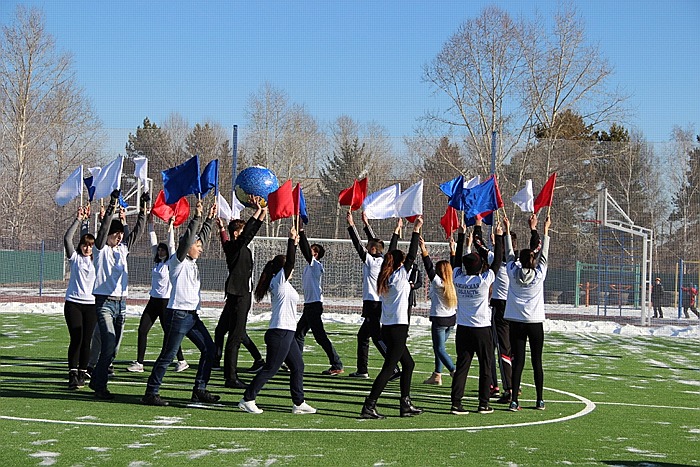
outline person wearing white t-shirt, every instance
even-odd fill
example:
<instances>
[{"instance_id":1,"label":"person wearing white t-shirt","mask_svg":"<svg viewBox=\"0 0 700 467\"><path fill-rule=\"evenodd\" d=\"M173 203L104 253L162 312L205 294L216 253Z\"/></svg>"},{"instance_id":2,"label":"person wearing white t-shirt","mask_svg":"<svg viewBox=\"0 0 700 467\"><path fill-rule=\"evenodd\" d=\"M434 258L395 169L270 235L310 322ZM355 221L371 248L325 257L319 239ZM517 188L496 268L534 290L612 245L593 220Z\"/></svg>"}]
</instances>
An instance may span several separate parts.
<instances>
[{"instance_id":1,"label":"person wearing white t-shirt","mask_svg":"<svg viewBox=\"0 0 700 467\"><path fill-rule=\"evenodd\" d=\"M456 368L452 359L446 349L446 343L456 323L456 314L457 298L453 280L453 270L451 264L455 255L454 244L454 239L450 236L450 261L442 260L433 265L426 244L421 236L420 247L424 266L430 282L430 289L429 293L431 304L429 316L431 323L431 335L435 360L434 371L430 377L424 381L424 384L442 385L442 373L443 365L452 376Z\"/></svg>"},{"instance_id":2,"label":"person wearing white t-shirt","mask_svg":"<svg viewBox=\"0 0 700 467\"><path fill-rule=\"evenodd\" d=\"M303 353L304 342L306 334L311 330L314 338L324 351L328 357L330 368L321 373L325 375L335 376L344 373L342 361L326 333L322 319L323 307L322 276L324 272L324 265L319 261L325 256L325 250L323 246L317 243L310 245L304 230L302 228L299 233L299 247L307 263L302 274L302 285L304 296L304 305L302 315L297 324L295 339Z\"/></svg>"},{"instance_id":3,"label":"person wearing white t-shirt","mask_svg":"<svg viewBox=\"0 0 700 467\"><path fill-rule=\"evenodd\" d=\"M168 402L161 399L159 390L168 367L172 362L185 336L189 338L201 352L191 398L191 402L210 403L217 402L221 396L212 394L206 389L210 378L213 364L217 354L216 347L210 334L197 312L201 309L201 280L197 262L210 235L214 217L217 211L216 202L211 206L206 219L202 224L203 203L198 200L194 217L190 221L185 232L180 238L177 250L168 260L169 278L172 287L166 310L162 318L164 334L162 348L149 377L146 390L141 402L146 405L167 406Z\"/></svg>"},{"instance_id":4,"label":"person wearing white t-shirt","mask_svg":"<svg viewBox=\"0 0 700 467\"><path fill-rule=\"evenodd\" d=\"M280 370L282 363L286 363L290 371L290 391L293 403L292 414L315 414L317 410L305 402L303 383L304 366L302 352L295 339L297 307L299 295L289 281L294 268L296 246L299 241L296 229L291 226L285 255L278 255L265 264L254 293L255 301L260 302L269 293L271 301L271 317L268 329L265 334L266 349L266 360L261 371L257 373L246 389L238 407L245 412L259 414L264 411L256 405L256 397L268 381Z\"/></svg>"},{"instance_id":5,"label":"person wearing white t-shirt","mask_svg":"<svg viewBox=\"0 0 700 467\"><path fill-rule=\"evenodd\" d=\"M451 389L452 414L460 415L469 413L463 407L461 401L463 397L468 373L475 353L479 361L479 401L477 412L484 414L494 412L489 404L491 375L489 352L493 353L491 331L491 311L489 305L489 290L495 279L496 274L500 266L500 261L493 261L490 267L488 263L488 251L479 238L474 238L474 247L478 250L462 257L462 266L454 268L453 277L457 298L457 320L456 343L457 361ZM496 257L502 257L502 228L498 225L496 232L494 253ZM461 237L457 244L456 258L460 258L462 251Z\"/></svg>"},{"instance_id":6,"label":"person wearing white t-shirt","mask_svg":"<svg viewBox=\"0 0 700 467\"><path fill-rule=\"evenodd\" d=\"M149 215L148 229L152 253L154 257L154 262L151 272L151 287L149 300L141 316L138 329L137 346L137 359L128 367L126 371L143 373L148 333L157 319L163 324L163 316L167 307L171 291L171 285L169 276L168 259L175 250L174 229L174 217L170 219L168 227L168 243L159 243L154 227L152 211ZM185 359L181 348L178 348L177 356L176 373L186 370L189 366Z\"/></svg>"},{"instance_id":7,"label":"person wearing white t-shirt","mask_svg":"<svg viewBox=\"0 0 700 467\"><path fill-rule=\"evenodd\" d=\"M548 234L551 221L548 215L544 224L544 233L541 250L538 256L532 249L524 249L520 251L518 260L516 260L509 234L510 228L509 220L505 219L506 233L507 269L509 280L509 286L504 317L509 322L511 347L513 354L512 385L513 389L512 400L509 406L510 411L519 411L518 392L526 357L526 343L529 342L537 398L535 409L545 410L543 395L543 375L542 358L544 338L543 323L545 319L544 298L544 283L548 268L547 261L550 238Z\"/></svg>"},{"instance_id":8,"label":"person wearing white t-shirt","mask_svg":"<svg viewBox=\"0 0 700 467\"><path fill-rule=\"evenodd\" d=\"M400 417L408 417L421 414L423 410L414 406L410 397L410 387L415 364L406 345L409 326L409 296L411 289L409 275L416 258L421 228L423 221L422 216L418 216L415 221L408 254L404 255L403 251L396 249L390 250L384 257L377 281L377 290L382 302L381 325L381 336L387 347L384 363L372 386L372 388L363 405L360 416L366 419L381 419L386 417L377 412L376 403L395 371L396 365L401 361L400 386Z\"/></svg>"},{"instance_id":9,"label":"person wearing white t-shirt","mask_svg":"<svg viewBox=\"0 0 700 467\"><path fill-rule=\"evenodd\" d=\"M90 344L96 323L95 298L92 294L95 277L95 271L92 258L92 249L96 238L87 231L87 226L82 230L77 249L72 244L73 238L79 225L89 219L90 211L88 203L87 207L79 207L76 218L69 228L64 236L64 247L66 256L69 262L70 276L65 296L64 317L69 331L70 341L68 349L68 364L69 370L68 381L68 388L72 390L83 388L87 377L87 368L90 352Z\"/></svg>"}]
</instances>

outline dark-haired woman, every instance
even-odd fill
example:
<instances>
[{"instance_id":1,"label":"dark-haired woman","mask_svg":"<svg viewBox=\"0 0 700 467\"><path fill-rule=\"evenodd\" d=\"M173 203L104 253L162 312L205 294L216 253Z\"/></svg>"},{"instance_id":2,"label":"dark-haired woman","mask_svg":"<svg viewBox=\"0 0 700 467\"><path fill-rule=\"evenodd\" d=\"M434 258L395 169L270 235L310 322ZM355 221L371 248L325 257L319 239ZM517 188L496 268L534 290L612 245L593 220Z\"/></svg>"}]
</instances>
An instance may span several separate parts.
<instances>
[{"instance_id":1,"label":"dark-haired woman","mask_svg":"<svg viewBox=\"0 0 700 467\"><path fill-rule=\"evenodd\" d=\"M460 230L456 250L456 258L462 258L462 265L453 269L453 280L457 297L457 328L455 341L456 345L457 361L451 388L451 413L457 415L469 414L462 404L467 377L474 355L479 359L479 389L478 394L479 402L477 411L482 414L492 413L493 409L489 406L491 375L491 359L488 355L493 353L491 327L491 310L489 306L489 290L494 281L501 262L494 260L489 268L488 263L488 251L479 236L474 235L473 242L476 251L461 257L464 234ZM494 254L496 259L503 256L502 229L499 225L496 229Z\"/></svg>"},{"instance_id":2,"label":"dark-haired woman","mask_svg":"<svg viewBox=\"0 0 700 467\"><path fill-rule=\"evenodd\" d=\"M87 207L79 207L76 218L68 229L64 236L64 247L66 256L69 262L70 276L65 296L64 315L69 332L70 340L68 351L68 388L72 390L84 387L90 351L90 344L96 323L95 298L92 293L95 279L95 270L92 259L92 249L96 238L87 232L87 224L83 227L77 249L73 247L72 240L79 225L90 218L89 204Z\"/></svg>"},{"instance_id":3,"label":"dark-haired woman","mask_svg":"<svg viewBox=\"0 0 700 467\"><path fill-rule=\"evenodd\" d=\"M541 251L537 254L531 249L520 250L519 261L515 256L509 234L510 229L509 220L505 219L506 233L507 270L509 279L509 286L504 317L509 322L511 347L513 354L512 385L513 391L509 410L515 412L521 410L519 403L517 390L520 386L526 353L526 343L529 342L537 398L535 408L539 410L545 410L545 403L543 399L543 375L542 358L544 338L543 324L545 317L543 284L547 274L547 259L550 238L548 234L551 221L548 215L544 224L544 233ZM533 213L534 222L536 226L536 217Z\"/></svg>"},{"instance_id":4,"label":"dark-haired woman","mask_svg":"<svg viewBox=\"0 0 700 467\"><path fill-rule=\"evenodd\" d=\"M408 255L396 249L390 251L384 257L377 280L377 291L382 301L381 323L382 327L381 332L382 339L387 347L384 363L372 386L369 396L365 400L361 413L361 418L372 419L381 419L385 417L377 412L376 403L393 374L397 363L401 362L400 391L400 416L405 417L422 414L422 410L414 406L410 397L410 388L413 371L415 365L406 345L409 326L408 300L411 289L409 278L410 271L415 261L420 237L420 231L423 221L421 215L415 219Z\"/></svg>"},{"instance_id":5,"label":"dark-haired woman","mask_svg":"<svg viewBox=\"0 0 700 467\"><path fill-rule=\"evenodd\" d=\"M304 397L303 379L304 365L301 351L295 340L297 304L300 296L289 281L294 268L295 252L299 240L296 229L291 227L285 255L277 255L264 266L254 293L255 301L259 302L269 293L271 300L271 317L268 329L265 334L266 350L266 361L262 369L254 378L246 389L237 407L249 413L259 414L264 411L255 404L256 397L263 387L281 369L282 363L286 363L290 371L290 391L293 403L292 414L315 414L317 410L306 403Z\"/></svg>"},{"instance_id":6,"label":"dark-haired woman","mask_svg":"<svg viewBox=\"0 0 700 467\"><path fill-rule=\"evenodd\" d=\"M149 215L148 229L152 253L154 257L154 263L151 273L151 287L149 300L141 316L138 329L137 348L137 359L126 369L131 372L144 372L143 366L147 344L147 336L155 321L159 319L162 327L163 318L170 296L172 287L169 276L168 259L175 250L174 231L174 217L170 220L168 228L168 243L159 243L154 228L152 211ZM185 371L189 366L184 357L180 346L177 352L177 362L175 372Z\"/></svg>"}]
</instances>

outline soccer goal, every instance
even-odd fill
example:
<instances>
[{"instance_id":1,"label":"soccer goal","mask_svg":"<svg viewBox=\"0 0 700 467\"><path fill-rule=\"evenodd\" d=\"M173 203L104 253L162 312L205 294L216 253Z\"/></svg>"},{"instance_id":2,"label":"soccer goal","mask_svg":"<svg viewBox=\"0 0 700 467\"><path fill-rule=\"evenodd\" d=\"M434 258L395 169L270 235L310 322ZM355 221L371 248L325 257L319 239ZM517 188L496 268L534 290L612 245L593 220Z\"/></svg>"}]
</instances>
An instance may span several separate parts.
<instances>
[{"instance_id":1,"label":"soccer goal","mask_svg":"<svg viewBox=\"0 0 700 467\"><path fill-rule=\"evenodd\" d=\"M599 288L606 289L625 288L629 289L634 303L638 303L641 309L640 317L642 326L649 323L650 300L652 281L653 230L636 225L634 222L605 189L599 191L597 219L600 228L599 255ZM628 271L620 280L611 275L609 271ZM630 276L630 265L635 272Z\"/></svg>"}]
</instances>

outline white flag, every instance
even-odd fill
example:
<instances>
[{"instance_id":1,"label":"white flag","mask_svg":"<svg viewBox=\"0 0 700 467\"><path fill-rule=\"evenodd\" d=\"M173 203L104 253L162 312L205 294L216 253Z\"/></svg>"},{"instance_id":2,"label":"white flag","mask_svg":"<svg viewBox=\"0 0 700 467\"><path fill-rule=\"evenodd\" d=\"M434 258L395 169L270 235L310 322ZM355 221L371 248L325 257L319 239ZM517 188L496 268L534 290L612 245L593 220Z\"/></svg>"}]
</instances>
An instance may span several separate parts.
<instances>
[{"instance_id":1,"label":"white flag","mask_svg":"<svg viewBox=\"0 0 700 467\"><path fill-rule=\"evenodd\" d=\"M236 196L233 196L233 205L231 208L231 219L240 219L241 213L245 207L238 199Z\"/></svg>"},{"instance_id":2,"label":"white flag","mask_svg":"<svg viewBox=\"0 0 700 467\"><path fill-rule=\"evenodd\" d=\"M396 184L372 193L367 196L363 202L362 207L368 219L384 219L397 217L396 204L396 200L399 196L400 192L400 184Z\"/></svg>"},{"instance_id":3,"label":"white flag","mask_svg":"<svg viewBox=\"0 0 700 467\"><path fill-rule=\"evenodd\" d=\"M464 182L463 188L467 189L472 188L480 184L480 176L478 175L469 180Z\"/></svg>"},{"instance_id":4,"label":"white flag","mask_svg":"<svg viewBox=\"0 0 700 467\"><path fill-rule=\"evenodd\" d=\"M217 216L222 219L228 222L232 217L232 212L231 208L225 198L218 192L217 201Z\"/></svg>"},{"instance_id":5,"label":"white flag","mask_svg":"<svg viewBox=\"0 0 700 467\"><path fill-rule=\"evenodd\" d=\"M529 179L525 181L525 187L519 191L511 198L514 204L515 204L524 212L534 212L534 199L532 187L532 181Z\"/></svg>"},{"instance_id":6,"label":"white flag","mask_svg":"<svg viewBox=\"0 0 700 467\"><path fill-rule=\"evenodd\" d=\"M420 181L405 190L396 200L396 205L397 215L400 217L409 217L422 214L423 212L423 180Z\"/></svg>"},{"instance_id":7,"label":"white flag","mask_svg":"<svg viewBox=\"0 0 700 467\"><path fill-rule=\"evenodd\" d=\"M100 169L99 174L94 174L93 185L95 189L94 199L98 199L108 197L112 191L120 188L120 181L122 172L123 160L123 156L117 156L116 159Z\"/></svg>"},{"instance_id":8,"label":"white flag","mask_svg":"<svg viewBox=\"0 0 700 467\"><path fill-rule=\"evenodd\" d=\"M145 157L134 157L133 160L135 167L134 175L143 183L144 191L148 191L148 159Z\"/></svg>"},{"instance_id":9,"label":"white flag","mask_svg":"<svg viewBox=\"0 0 700 467\"><path fill-rule=\"evenodd\" d=\"M81 194L83 182L83 166L81 165L66 179L60 187L55 196L56 203L60 206L64 206L73 199Z\"/></svg>"}]
</instances>

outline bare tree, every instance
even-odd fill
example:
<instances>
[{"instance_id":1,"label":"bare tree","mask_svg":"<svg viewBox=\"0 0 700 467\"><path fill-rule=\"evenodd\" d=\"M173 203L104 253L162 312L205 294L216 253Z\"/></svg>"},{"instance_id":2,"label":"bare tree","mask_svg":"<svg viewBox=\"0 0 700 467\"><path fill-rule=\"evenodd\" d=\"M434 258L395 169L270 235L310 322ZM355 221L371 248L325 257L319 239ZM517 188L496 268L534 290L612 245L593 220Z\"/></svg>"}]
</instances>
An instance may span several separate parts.
<instances>
[{"instance_id":1,"label":"bare tree","mask_svg":"<svg viewBox=\"0 0 700 467\"><path fill-rule=\"evenodd\" d=\"M47 198L55 192L58 175L74 169L61 164L74 164L94 154L88 149L94 141L96 127L100 126L92 115L89 104L75 84L71 55L57 52L53 37L45 31L43 14L38 10L18 6L13 24L3 26L0 41L0 120L2 135L1 168L4 181L0 205L5 217L2 238L9 238L22 243L43 234L43 223L36 222L40 206L45 205ZM51 184L38 183L39 180L51 180Z\"/></svg>"}]
</instances>

